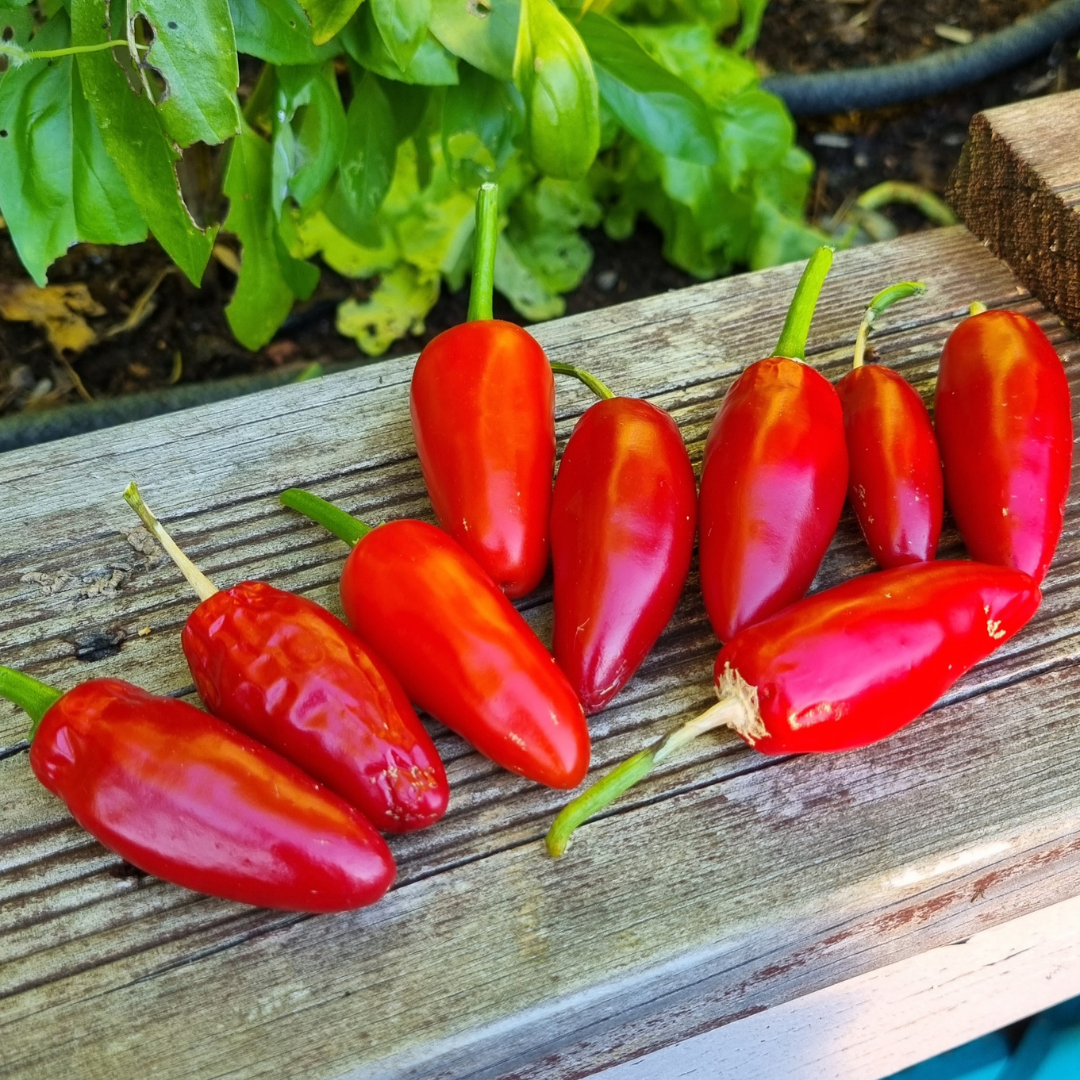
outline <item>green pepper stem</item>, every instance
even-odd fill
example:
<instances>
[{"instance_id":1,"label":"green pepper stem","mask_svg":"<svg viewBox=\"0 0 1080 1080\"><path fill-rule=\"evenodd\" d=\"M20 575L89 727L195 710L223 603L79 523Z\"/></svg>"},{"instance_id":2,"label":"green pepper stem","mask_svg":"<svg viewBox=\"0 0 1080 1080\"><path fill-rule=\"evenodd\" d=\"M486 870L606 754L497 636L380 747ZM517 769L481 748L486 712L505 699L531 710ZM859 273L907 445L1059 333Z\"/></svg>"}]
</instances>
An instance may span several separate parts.
<instances>
[{"instance_id":1,"label":"green pepper stem","mask_svg":"<svg viewBox=\"0 0 1080 1080\"><path fill-rule=\"evenodd\" d=\"M498 185L489 182L481 185L477 197L473 268L467 321L491 320L493 316L494 267L498 233Z\"/></svg>"},{"instance_id":2,"label":"green pepper stem","mask_svg":"<svg viewBox=\"0 0 1080 1080\"><path fill-rule=\"evenodd\" d=\"M131 482L123 493L124 499L135 511L145 526L158 541L183 574L202 602L220 591L191 561L177 545L143 500L135 482Z\"/></svg>"},{"instance_id":3,"label":"green pepper stem","mask_svg":"<svg viewBox=\"0 0 1080 1080\"><path fill-rule=\"evenodd\" d=\"M614 393L598 378L587 371L569 364L552 362L550 366L554 373L568 375L577 379L590 389L602 400L607 400L615 397Z\"/></svg>"},{"instance_id":4,"label":"green pepper stem","mask_svg":"<svg viewBox=\"0 0 1080 1080\"><path fill-rule=\"evenodd\" d=\"M279 501L285 506L295 510L324 527L352 547L371 530L370 526L331 503L302 489L288 489L279 495Z\"/></svg>"},{"instance_id":5,"label":"green pepper stem","mask_svg":"<svg viewBox=\"0 0 1080 1080\"><path fill-rule=\"evenodd\" d=\"M650 747L632 756L617 766L570 803L558 814L546 837L547 850L552 857L558 858L565 852L576 829L642 779L658 764L695 738L719 727L737 727L746 716L746 706L740 697L732 695L723 697L702 714L689 721Z\"/></svg>"},{"instance_id":6,"label":"green pepper stem","mask_svg":"<svg viewBox=\"0 0 1080 1080\"><path fill-rule=\"evenodd\" d=\"M11 668L0 666L0 696L12 702L23 710L30 716L32 722L27 738L32 741L43 717L50 708L63 696L61 692L29 676Z\"/></svg>"},{"instance_id":7,"label":"green pepper stem","mask_svg":"<svg viewBox=\"0 0 1080 1080\"><path fill-rule=\"evenodd\" d=\"M866 310L858 332L854 351L853 368L858 368L863 365L868 337L878 317L896 302L911 297L925 294L927 286L921 282L908 281L892 285L878 293L872 300Z\"/></svg>"},{"instance_id":8,"label":"green pepper stem","mask_svg":"<svg viewBox=\"0 0 1080 1080\"><path fill-rule=\"evenodd\" d=\"M970 304L969 311L970 315L973 316L986 312L988 310L986 305L980 301L975 301Z\"/></svg>"},{"instance_id":9,"label":"green pepper stem","mask_svg":"<svg viewBox=\"0 0 1080 1080\"><path fill-rule=\"evenodd\" d=\"M805 353L810 326L823 284L831 266L833 257L833 247L823 246L817 249L809 259L801 277L787 314L780 338L773 355L805 362Z\"/></svg>"}]
</instances>

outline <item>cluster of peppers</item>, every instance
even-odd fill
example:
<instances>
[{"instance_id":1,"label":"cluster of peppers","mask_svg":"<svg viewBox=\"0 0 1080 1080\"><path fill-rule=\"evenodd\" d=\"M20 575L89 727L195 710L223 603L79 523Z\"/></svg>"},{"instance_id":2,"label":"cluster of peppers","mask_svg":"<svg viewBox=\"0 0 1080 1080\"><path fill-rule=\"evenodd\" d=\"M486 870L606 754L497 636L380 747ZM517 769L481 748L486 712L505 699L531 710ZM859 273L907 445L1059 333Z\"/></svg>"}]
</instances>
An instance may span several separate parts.
<instances>
[{"instance_id":1,"label":"cluster of peppers","mask_svg":"<svg viewBox=\"0 0 1080 1080\"><path fill-rule=\"evenodd\" d=\"M91 833L136 866L180 885L247 903L316 913L375 902L393 882L395 863L381 834L431 826L447 809L446 773L414 703L503 767L552 788L574 789L587 775L590 747L585 715L602 709L632 677L672 616L689 572L696 533L706 613L724 645L715 663L716 705L614 770L562 811L547 838L552 855L562 853L573 829L693 737L726 724L763 753L845 750L881 739L922 713L961 675L1028 622L1062 528L1073 451L1069 388L1055 351L1035 324L1015 312L983 311L965 320L946 343L937 384L936 433L919 395L892 370L863 361L869 327L886 306L923 288L906 282L876 296L860 329L853 370L835 387L804 362L809 325L832 255L825 247L809 260L773 357L753 363L728 390L708 436L699 496L689 456L673 418L649 402L615 395L586 371L550 362L527 331L491 317L498 195L489 184L480 189L470 321L439 336L420 354L411 383L411 414L420 463L440 527L412 519L373 528L314 495L293 488L280 499L353 546L340 580L347 625L305 598L253 581L220 592L180 551L131 485L124 496L184 573L201 599L182 632L182 646L206 712L111 679L93 680L64 695L12 669L0 668L0 690L33 718L30 767ZM882 569L804 599L837 526L847 498ZM554 373L577 376L600 396L574 428L555 481ZM552 562L555 624L550 654L511 603L536 588ZM974 562L934 560L946 495Z\"/></svg>"}]
</instances>

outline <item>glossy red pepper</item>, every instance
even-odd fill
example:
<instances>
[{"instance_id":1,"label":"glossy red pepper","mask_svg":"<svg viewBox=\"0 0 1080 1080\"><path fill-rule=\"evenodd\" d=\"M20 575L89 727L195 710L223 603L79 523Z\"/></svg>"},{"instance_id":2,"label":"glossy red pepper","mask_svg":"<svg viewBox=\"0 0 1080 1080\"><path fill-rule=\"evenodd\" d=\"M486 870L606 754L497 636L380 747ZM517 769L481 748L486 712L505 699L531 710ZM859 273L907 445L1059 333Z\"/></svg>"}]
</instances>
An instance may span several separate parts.
<instances>
[{"instance_id":1,"label":"glossy red pepper","mask_svg":"<svg viewBox=\"0 0 1080 1080\"><path fill-rule=\"evenodd\" d=\"M659 762L700 734L726 725L756 749L769 754L842 751L864 746L890 735L923 713L964 673L1021 629L1036 611L1042 595L1033 579L1020 571L964 561L943 561L914 564L859 577L795 603L769 619L742 630L721 649L714 668L719 702L648 750L628 759L572 803L559 815L548 836L550 853L560 855L575 828L647 774Z\"/></svg>"},{"instance_id":2,"label":"glossy red pepper","mask_svg":"<svg viewBox=\"0 0 1080 1080\"><path fill-rule=\"evenodd\" d=\"M119 679L99 679L84 683L64 695L16 671L0 667L0 693L25 709L35 721L29 764L42 785L65 802L77 822L110 849L140 869L178 885L223 898L266 907L309 912L343 911L376 902L394 881L395 865L385 842L363 815L283 758L225 723L179 700L155 696Z\"/></svg>"},{"instance_id":3,"label":"glossy red pepper","mask_svg":"<svg viewBox=\"0 0 1080 1080\"><path fill-rule=\"evenodd\" d=\"M589 713L601 710L632 677L673 615L690 567L696 523L696 486L693 470L679 429L668 413L644 400L614 396L599 380L566 365L552 365L555 371L577 375L604 398L590 407L576 425L565 450L554 487L551 533L554 579L553 655Z\"/></svg>"},{"instance_id":4,"label":"glossy red pepper","mask_svg":"<svg viewBox=\"0 0 1080 1080\"><path fill-rule=\"evenodd\" d=\"M876 317L897 300L925 292L925 284L907 281L880 292L869 305L857 339L853 369L836 385L843 411L849 461L848 497L874 559L883 569L933 559L938 543L943 519L943 484L940 457L930 417L921 397L899 373L878 364L863 364L867 337Z\"/></svg>"},{"instance_id":5,"label":"glossy red pepper","mask_svg":"<svg viewBox=\"0 0 1080 1080\"><path fill-rule=\"evenodd\" d=\"M699 505L700 524L699 555L701 584L706 609L716 634L722 641L802 597L810 586L838 524L846 493L848 466L841 405L833 385L803 362L807 334L820 289L831 263L831 249L821 248L810 260L800 282L774 356L751 365L728 390L710 430L705 447Z\"/></svg>"},{"instance_id":6,"label":"glossy red pepper","mask_svg":"<svg viewBox=\"0 0 1080 1080\"><path fill-rule=\"evenodd\" d=\"M1046 575L1062 530L1072 465L1073 433L1069 385L1057 352L1038 326L1020 313L972 307L982 311L964 320L947 339L940 362L935 401L935 424L943 462L946 498L971 557L1024 570L1041 583Z\"/></svg>"},{"instance_id":7,"label":"glossy red pepper","mask_svg":"<svg viewBox=\"0 0 1080 1080\"><path fill-rule=\"evenodd\" d=\"M187 620L180 640L201 699L212 713L279 752L363 812L378 828L392 833L428 827L445 813L449 795L445 771L435 748L402 688L386 664L338 619L312 601L261 582L244 582L221 592L187 559L142 501L133 483L124 494L145 524L180 567L202 601Z\"/></svg>"},{"instance_id":8,"label":"glossy red pepper","mask_svg":"<svg viewBox=\"0 0 1080 1080\"><path fill-rule=\"evenodd\" d=\"M282 503L304 514L354 546L342 573L341 596L349 623L362 639L377 650L402 684L410 699L499 765L528 778L555 788L575 788L588 769L590 742L582 707L562 672L524 620L473 559L440 528L413 519L390 522L373 529L318 497L294 489L281 494Z\"/></svg>"},{"instance_id":9,"label":"glossy red pepper","mask_svg":"<svg viewBox=\"0 0 1080 1080\"><path fill-rule=\"evenodd\" d=\"M529 333L515 324L492 319L492 281L498 226L496 185L485 184L478 195L476 249L468 322L441 333L422 350L413 374L410 395L412 423L421 467L438 521L512 600L533 591L546 570L549 551L548 531L555 452L553 376L543 349Z\"/></svg>"}]
</instances>

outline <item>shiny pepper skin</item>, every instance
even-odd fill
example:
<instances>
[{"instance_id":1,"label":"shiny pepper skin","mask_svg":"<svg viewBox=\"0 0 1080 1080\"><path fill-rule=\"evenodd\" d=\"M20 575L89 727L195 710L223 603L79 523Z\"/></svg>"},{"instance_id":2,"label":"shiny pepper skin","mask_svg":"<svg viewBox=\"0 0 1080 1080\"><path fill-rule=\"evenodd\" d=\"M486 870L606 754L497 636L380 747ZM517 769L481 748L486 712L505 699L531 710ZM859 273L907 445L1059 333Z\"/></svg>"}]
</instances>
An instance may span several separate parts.
<instances>
[{"instance_id":1,"label":"shiny pepper skin","mask_svg":"<svg viewBox=\"0 0 1080 1080\"><path fill-rule=\"evenodd\" d=\"M439 523L479 564L510 599L524 597L536 587L546 570L549 554L548 532L555 453L553 376L543 349L527 331L509 322L489 319L461 324L437 336L421 353L413 375L410 396L412 423L424 479Z\"/></svg>"},{"instance_id":2,"label":"shiny pepper skin","mask_svg":"<svg viewBox=\"0 0 1080 1080\"><path fill-rule=\"evenodd\" d=\"M314 602L260 582L245 582L203 600L190 617L180 639L199 693L208 710L279 752L363 812L380 830L402 832L426 827L444 815L449 795L444 768L435 748L398 681L384 663L339 620Z\"/></svg>"},{"instance_id":3,"label":"shiny pepper skin","mask_svg":"<svg viewBox=\"0 0 1080 1080\"><path fill-rule=\"evenodd\" d=\"M1038 326L1020 313L994 310L966 318L947 339L940 363L935 402L935 424L943 462L946 498L971 557L1025 571L1041 583L1049 567L1062 530L1072 464L1073 434L1069 385L1057 352Z\"/></svg>"},{"instance_id":4,"label":"shiny pepper skin","mask_svg":"<svg viewBox=\"0 0 1080 1080\"><path fill-rule=\"evenodd\" d=\"M875 561L884 569L933 559L943 523L943 482L939 452L929 414L920 396L897 371L870 363L851 370L836 386L843 410L849 462L848 497Z\"/></svg>"},{"instance_id":5,"label":"shiny pepper skin","mask_svg":"<svg viewBox=\"0 0 1080 1080\"><path fill-rule=\"evenodd\" d=\"M693 470L678 427L665 411L639 399L617 397L592 404L576 425L563 456L554 489L551 526L554 575L554 656L589 713L601 710L631 678L673 615L689 570L696 523L696 488Z\"/></svg>"},{"instance_id":6,"label":"shiny pepper skin","mask_svg":"<svg viewBox=\"0 0 1080 1080\"><path fill-rule=\"evenodd\" d=\"M83 684L61 697L46 713L31 743L30 766L43 785L65 802L78 823L114 852L144 871L189 889L248 904L304 912L342 911L374 903L388 890L395 873L394 861L383 839L363 815L272 751L183 701L153 696L126 682L101 678Z\"/></svg>"},{"instance_id":7,"label":"shiny pepper skin","mask_svg":"<svg viewBox=\"0 0 1080 1080\"><path fill-rule=\"evenodd\" d=\"M442 530L418 520L401 520L378 526L357 542L345 565L341 581L341 598L350 624L397 675L410 699L494 761L513 772L554 788L574 788L589 768L590 742L582 708L568 681L523 618L469 556Z\"/></svg>"},{"instance_id":8,"label":"shiny pepper skin","mask_svg":"<svg viewBox=\"0 0 1080 1080\"><path fill-rule=\"evenodd\" d=\"M1020 571L965 561L936 561L871 573L818 593L739 633L721 649L714 668L719 694L732 691L735 671L753 689L760 712L760 725L735 724L736 729L755 749L768 754L838 751L864 746L885 738L923 713L964 673L1023 628L1042 598L1035 581Z\"/></svg>"},{"instance_id":9,"label":"shiny pepper skin","mask_svg":"<svg viewBox=\"0 0 1080 1080\"><path fill-rule=\"evenodd\" d=\"M796 360L776 356L752 364L728 390L710 429L705 450L699 504L700 523L699 552L701 584L706 608L716 635L725 642L746 626L765 618L802 597L809 588L837 526L846 494L848 465L842 410L835 388L814 369Z\"/></svg>"}]
</instances>

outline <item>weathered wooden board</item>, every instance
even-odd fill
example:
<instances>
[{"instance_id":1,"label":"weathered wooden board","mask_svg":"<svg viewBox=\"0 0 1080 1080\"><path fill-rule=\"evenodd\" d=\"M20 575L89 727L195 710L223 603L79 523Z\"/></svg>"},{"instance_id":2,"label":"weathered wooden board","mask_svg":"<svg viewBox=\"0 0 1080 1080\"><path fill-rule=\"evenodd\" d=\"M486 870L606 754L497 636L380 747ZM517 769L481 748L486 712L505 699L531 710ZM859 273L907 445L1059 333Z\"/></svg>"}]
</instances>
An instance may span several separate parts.
<instances>
[{"instance_id":1,"label":"weathered wooden board","mask_svg":"<svg viewBox=\"0 0 1080 1080\"><path fill-rule=\"evenodd\" d=\"M548 860L539 841L564 798L500 771L433 724L453 785L449 815L432 830L392 841L400 872L397 887L376 907L346 916L310 918L240 908L134 875L81 831L33 779L20 751L0 764L0 1074L24 1077L151 1075L166 1077L564 1077L581 1075L1080 893L1080 792L1072 763L1080 747L1074 704L1080 682L1080 545L1075 497L1039 615L1000 654L965 677L933 713L880 747L832 758L765 759L728 735L693 746L583 831L563 861ZM177 638L193 599L172 567L148 554L120 492L133 476L189 554L222 586L255 576L307 593L332 607L345 547L276 504L280 489L300 482L373 520L429 512L408 426L407 384L413 361L403 360L0 457L0 659L65 687L91 675L123 675L161 692L189 686ZM722 393L745 364L771 351L800 268L786 266L537 327L552 359L586 364L617 390L648 397L674 412L698 465L705 433ZM920 276L929 294L889 313L875 339L879 354L929 395L942 342L975 297L1034 316L1057 344L1073 384L1080 378L1080 348L979 242L957 227L838 255L811 338L811 361L834 380L845 369L864 302L888 282ZM714 642L692 577L674 621L637 678L592 725L596 770L640 748L710 701ZM872 566L852 520L846 516L818 578L823 586ZM563 441L590 397L574 383L560 384L557 427ZM550 628L549 588L524 605L541 636ZM18 747L24 721L1 707L0 746ZM948 529L940 553L963 550Z\"/></svg>"},{"instance_id":2,"label":"weathered wooden board","mask_svg":"<svg viewBox=\"0 0 1080 1080\"><path fill-rule=\"evenodd\" d=\"M989 244L992 251L1007 262L1021 282L1074 329L1080 328L1080 91L1072 91L992 109L974 116L958 168L950 183L949 198L971 231Z\"/></svg>"}]
</instances>

